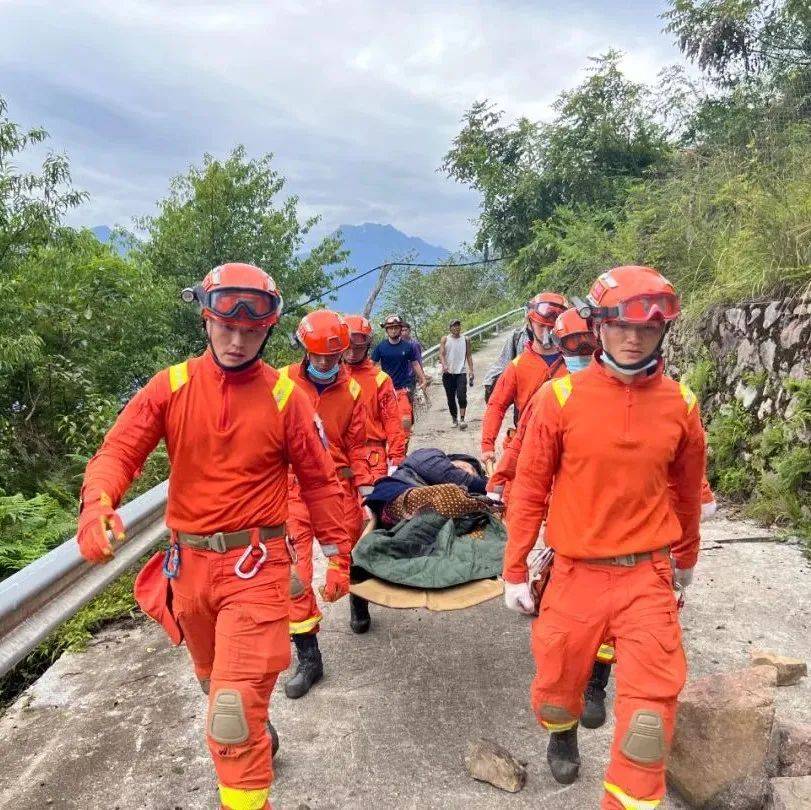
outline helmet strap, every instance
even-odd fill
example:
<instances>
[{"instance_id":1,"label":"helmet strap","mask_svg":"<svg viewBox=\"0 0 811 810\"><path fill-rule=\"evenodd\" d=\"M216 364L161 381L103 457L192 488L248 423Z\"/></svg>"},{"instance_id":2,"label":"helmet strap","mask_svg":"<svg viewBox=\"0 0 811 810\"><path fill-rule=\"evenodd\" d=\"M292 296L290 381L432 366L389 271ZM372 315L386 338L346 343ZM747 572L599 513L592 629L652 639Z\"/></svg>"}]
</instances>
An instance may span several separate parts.
<instances>
[{"instance_id":1,"label":"helmet strap","mask_svg":"<svg viewBox=\"0 0 811 810\"><path fill-rule=\"evenodd\" d=\"M371 344L367 344L366 348L363 354L359 359L355 360L348 360L345 353L342 361L348 365L358 365L365 361L368 357L371 346Z\"/></svg>"},{"instance_id":2,"label":"helmet strap","mask_svg":"<svg viewBox=\"0 0 811 810\"><path fill-rule=\"evenodd\" d=\"M654 368L658 363L662 356L661 348L665 337L669 329L670 324L666 322L660 338L653 352L646 357L632 364L621 364L613 358L603 346L600 357L601 361L618 372L630 376L634 376L642 372ZM599 328L597 334L599 338Z\"/></svg>"}]
</instances>

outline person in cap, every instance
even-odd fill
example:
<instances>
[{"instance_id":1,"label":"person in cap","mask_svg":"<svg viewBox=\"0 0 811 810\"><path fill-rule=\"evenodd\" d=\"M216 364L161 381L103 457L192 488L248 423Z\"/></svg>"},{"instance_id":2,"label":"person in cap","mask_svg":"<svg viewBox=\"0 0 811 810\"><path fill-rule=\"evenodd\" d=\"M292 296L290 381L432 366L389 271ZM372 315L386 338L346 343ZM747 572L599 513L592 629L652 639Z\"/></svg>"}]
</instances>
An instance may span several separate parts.
<instances>
[{"instance_id":1,"label":"person in cap","mask_svg":"<svg viewBox=\"0 0 811 810\"><path fill-rule=\"evenodd\" d=\"M406 438L406 450L413 425L414 418L413 409L413 392L410 386L410 381L414 376L423 390L427 384L414 344L402 338L403 320L396 314L389 314L380 325L386 332L386 339L377 344L371 354L372 361L378 364L391 378L396 392L398 408L401 416L401 422Z\"/></svg>"},{"instance_id":2,"label":"person in cap","mask_svg":"<svg viewBox=\"0 0 811 810\"><path fill-rule=\"evenodd\" d=\"M453 426L464 430L467 426L465 419L467 404L467 385L473 386L474 372L470 339L461 334L461 320L455 319L449 323L449 333L441 337L439 349L439 362L442 373L442 381ZM464 373L467 364L468 373Z\"/></svg>"}]
</instances>

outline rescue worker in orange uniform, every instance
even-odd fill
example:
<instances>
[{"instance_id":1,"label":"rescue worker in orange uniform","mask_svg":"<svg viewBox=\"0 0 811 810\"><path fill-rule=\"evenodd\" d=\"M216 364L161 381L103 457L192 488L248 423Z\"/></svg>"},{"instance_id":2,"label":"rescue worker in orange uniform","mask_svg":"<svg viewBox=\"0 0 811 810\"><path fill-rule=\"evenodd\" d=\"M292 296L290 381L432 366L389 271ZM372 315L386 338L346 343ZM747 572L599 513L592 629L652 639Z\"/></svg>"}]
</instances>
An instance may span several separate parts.
<instances>
[{"instance_id":1,"label":"rescue worker in orange uniform","mask_svg":"<svg viewBox=\"0 0 811 810\"><path fill-rule=\"evenodd\" d=\"M405 435L401 423L396 394L391 377L368 357L372 339L372 325L363 315L346 315L345 320L349 328L350 345L343 358L352 377L360 384L367 415L366 429L367 443L367 460L373 480L386 476L391 468L399 466L406 456Z\"/></svg>"},{"instance_id":2,"label":"rescue worker in orange uniform","mask_svg":"<svg viewBox=\"0 0 811 810\"><path fill-rule=\"evenodd\" d=\"M679 300L671 284L651 267L618 267L598 277L580 314L591 320L603 346L586 369L552 381L535 395L519 458L507 520L508 536L504 566L505 600L509 608L528 614L533 609L525 561L546 518L546 544L555 550L553 572L532 630L532 647L538 670L531 688L532 705L540 723L551 732L547 757L554 777L564 784L574 780L580 770L576 728L595 654L605 638L614 639L617 657L616 729L604 785L602 808L656 808L665 793L665 757L673 732L677 697L687 677L673 586L688 587L699 550L700 491L705 462L704 434L695 395L686 386L663 376L660 348L668 325L679 313ZM668 494L668 482L675 487L675 498Z\"/></svg>"},{"instance_id":3,"label":"rescue worker in orange uniform","mask_svg":"<svg viewBox=\"0 0 811 810\"><path fill-rule=\"evenodd\" d=\"M158 373L126 406L87 467L83 483L77 538L82 555L92 562L104 562L114 554L107 532L123 540L123 526L115 509L158 441L165 439L171 465L166 520L172 539L163 572L170 578L171 609L184 637L198 677L209 698L206 728L208 744L218 778L221 807L233 810L268 808L272 774L268 704L278 674L290 664L288 635L290 558L285 539L289 465L300 480L311 518L330 561L324 597L331 602L348 593L350 540L342 520L342 494L331 459L320 439L314 410L304 393L259 358L282 309L282 298L272 279L263 270L247 264L226 264L212 270L200 285L184 292L184 300L199 302L208 344L205 354Z\"/></svg>"},{"instance_id":4,"label":"rescue worker in orange uniform","mask_svg":"<svg viewBox=\"0 0 811 810\"><path fill-rule=\"evenodd\" d=\"M553 343L551 333L557 317L569 306L564 296L551 292L542 292L527 303L527 332L529 339L524 350L505 369L499 378L489 398L483 419L481 445L481 458L484 464L495 461L495 443L507 410L513 404L516 410L515 425L519 422L521 412L534 394L545 381L565 372L565 367L558 348ZM504 443L506 450L514 433L511 428Z\"/></svg>"},{"instance_id":5,"label":"rescue worker in orange uniform","mask_svg":"<svg viewBox=\"0 0 811 810\"><path fill-rule=\"evenodd\" d=\"M353 546L364 528L360 497L371 492L373 482L367 460L366 431L367 418L360 385L340 360L349 347L349 327L341 316L329 310L318 310L305 315L297 327L296 338L305 351L303 360L279 370L282 376L293 381L307 396L321 420L325 446L329 449L342 490L342 500L337 512L348 531ZM323 675L323 663L317 636L322 617L312 585L313 573L313 541L318 532L308 511L303 485L296 478L291 479L289 528L297 557L290 614L290 631L298 659L295 672L285 685L286 696L295 699L304 696Z\"/></svg>"}]
</instances>

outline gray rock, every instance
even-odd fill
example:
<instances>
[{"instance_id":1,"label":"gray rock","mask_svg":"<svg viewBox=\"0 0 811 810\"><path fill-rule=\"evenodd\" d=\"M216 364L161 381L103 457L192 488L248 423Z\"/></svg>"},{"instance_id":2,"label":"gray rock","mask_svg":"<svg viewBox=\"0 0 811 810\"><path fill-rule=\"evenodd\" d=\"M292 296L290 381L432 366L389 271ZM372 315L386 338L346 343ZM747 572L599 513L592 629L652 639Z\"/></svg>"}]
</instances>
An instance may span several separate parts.
<instances>
[{"instance_id":1,"label":"gray rock","mask_svg":"<svg viewBox=\"0 0 811 810\"><path fill-rule=\"evenodd\" d=\"M770 371L773 369L776 349L776 345L774 341L770 339L766 339L760 346L759 354L763 367L766 371Z\"/></svg>"},{"instance_id":2,"label":"gray rock","mask_svg":"<svg viewBox=\"0 0 811 810\"><path fill-rule=\"evenodd\" d=\"M774 409L774 404L771 398L766 398L761 404L758 410L758 420L762 422L766 417L771 415Z\"/></svg>"},{"instance_id":3,"label":"gray rock","mask_svg":"<svg viewBox=\"0 0 811 810\"><path fill-rule=\"evenodd\" d=\"M752 307L749 312L749 314L747 322L747 326L751 328L754 323L761 317L762 311L760 307Z\"/></svg>"},{"instance_id":4,"label":"gray rock","mask_svg":"<svg viewBox=\"0 0 811 810\"><path fill-rule=\"evenodd\" d=\"M747 369L756 369L759 358L757 346L746 338L739 343L737 350L737 355L734 372L736 375Z\"/></svg>"},{"instance_id":5,"label":"gray rock","mask_svg":"<svg viewBox=\"0 0 811 810\"><path fill-rule=\"evenodd\" d=\"M811 724L781 724L779 728L779 775L792 777L811 776Z\"/></svg>"},{"instance_id":6,"label":"gray rock","mask_svg":"<svg viewBox=\"0 0 811 810\"><path fill-rule=\"evenodd\" d=\"M771 794L770 780L762 771L760 774L736 779L701 805L701 810L763 810Z\"/></svg>"},{"instance_id":7,"label":"gray rock","mask_svg":"<svg viewBox=\"0 0 811 810\"><path fill-rule=\"evenodd\" d=\"M779 338L780 344L783 349L789 349L800 343L803 331L807 323L799 319L794 319L787 324L782 330Z\"/></svg>"},{"instance_id":8,"label":"gray rock","mask_svg":"<svg viewBox=\"0 0 811 810\"><path fill-rule=\"evenodd\" d=\"M668 779L692 806L705 807L709 801L726 797L728 808L763 807L764 780L775 767L777 734L774 719L774 700L772 686L777 676L773 667L754 667L727 674L718 674L689 683L678 700L677 723L667 767ZM761 801L759 805L746 804L749 800L757 801L759 796Z\"/></svg>"},{"instance_id":9,"label":"gray rock","mask_svg":"<svg viewBox=\"0 0 811 810\"><path fill-rule=\"evenodd\" d=\"M780 318L782 305L782 301L772 301L766 308L764 314L763 325L764 329L768 329Z\"/></svg>"},{"instance_id":10,"label":"gray rock","mask_svg":"<svg viewBox=\"0 0 811 810\"><path fill-rule=\"evenodd\" d=\"M515 793L521 790L526 782L526 768L520 763L505 748L490 740L482 739L469 742L465 762L468 771L474 779L486 782L506 791Z\"/></svg>"},{"instance_id":11,"label":"gray rock","mask_svg":"<svg viewBox=\"0 0 811 810\"><path fill-rule=\"evenodd\" d=\"M779 777L771 780L772 795L770 803L766 805L767 810L807 810L811 805L811 776L803 777Z\"/></svg>"},{"instance_id":12,"label":"gray rock","mask_svg":"<svg viewBox=\"0 0 811 810\"><path fill-rule=\"evenodd\" d=\"M750 408L758 397L758 392L757 388L745 384L742 380L738 380L735 390L734 396L746 409Z\"/></svg>"},{"instance_id":13,"label":"gray rock","mask_svg":"<svg viewBox=\"0 0 811 810\"><path fill-rule=\"evenodd\" d=\"M747 322L746 314L741 308L730 308L725 311L725 317L727 322L740 332L744 332L746 328Z\"/></svg>"}]
</instances>

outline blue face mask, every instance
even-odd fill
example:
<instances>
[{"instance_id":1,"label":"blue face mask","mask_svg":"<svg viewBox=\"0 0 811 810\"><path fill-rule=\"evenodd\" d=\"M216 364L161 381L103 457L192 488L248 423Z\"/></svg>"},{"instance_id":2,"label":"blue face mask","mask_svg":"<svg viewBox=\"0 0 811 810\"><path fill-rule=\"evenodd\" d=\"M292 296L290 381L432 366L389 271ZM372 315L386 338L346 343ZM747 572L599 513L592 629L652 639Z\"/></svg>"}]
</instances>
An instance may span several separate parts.
<instances>
[{"instance_id":1,"label":"blue face mask","mask_svg":"<svg viewBox=\"0 0 811 810\"><path fill-rule=\"evenodd\" d=\"M573 372L579 371L585 369L590 363L592 358L591 355L577 355L569 357L564 355L564 362L568 371Z\"/></svg>"},{"instance_id":2,"label":"blue face mask","mask_svg":"<svg viewBox=\"0 0 811 810\"><path fill-rule=\"evenodd\" d=\"M313 379L320 382L328 382L337 376L340 364L337 364L327 371L323 372L319 370L309 361L307 368L307 374Z\"/></svg>"}]
</instances>

